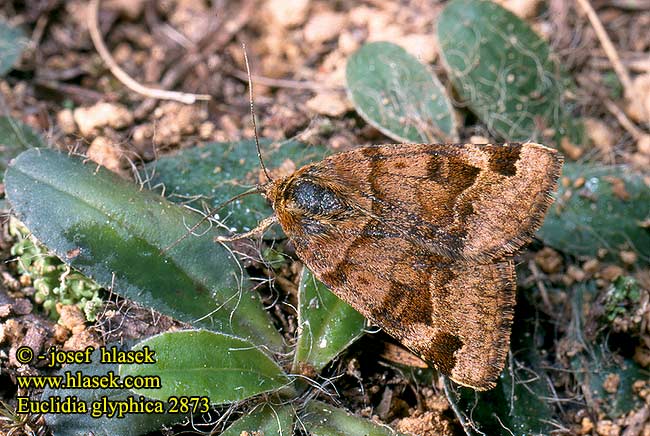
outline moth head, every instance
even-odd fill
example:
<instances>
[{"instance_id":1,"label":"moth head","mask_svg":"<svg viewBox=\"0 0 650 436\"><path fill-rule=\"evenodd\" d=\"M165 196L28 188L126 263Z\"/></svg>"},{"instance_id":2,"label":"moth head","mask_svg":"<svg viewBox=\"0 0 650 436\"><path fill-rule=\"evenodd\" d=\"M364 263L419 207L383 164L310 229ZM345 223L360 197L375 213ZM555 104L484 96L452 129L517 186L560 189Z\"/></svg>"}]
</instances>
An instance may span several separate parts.
<instances>
[{"instance_id":1,"label":"moth head","mask_svg":"<svg viewBox=\"0 0 650 436\"><path fill-rule=\"evenodd\" d=\"M328 222L337 220L341 215L347 212L349 208L345 201L340 188L309 173L300 171L286 178L273 182L266 187L264 195L271 203L282 226L291 233L291 228L298 232L315 232Z\"/></svg>"},{"instance_id":2,"label":"moth head","mask_svg":"<svg viewBox=\"0 0 650 436\"><path fill-rule=\"evenodd\" d=\"M269 200L276 211L282 209L293 213L325 218L345 211L347 207L339 188L326 181L320 180L307 174L296 174L265 186L263 195Z\"/></svg>"}]
</instances>

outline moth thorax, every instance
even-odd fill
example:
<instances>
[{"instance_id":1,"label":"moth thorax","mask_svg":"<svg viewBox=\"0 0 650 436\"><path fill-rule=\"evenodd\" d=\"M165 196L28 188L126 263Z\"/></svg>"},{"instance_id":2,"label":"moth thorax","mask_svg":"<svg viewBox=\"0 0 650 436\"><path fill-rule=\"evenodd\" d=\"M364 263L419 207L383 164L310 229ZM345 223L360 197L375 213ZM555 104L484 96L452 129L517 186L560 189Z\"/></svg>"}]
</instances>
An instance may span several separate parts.
<instances>
[{"instance_id":1,"label":"moth thorax","mask_svg":"<svg viewBox=\"0 0 650 436\"><path fill-rule=\"evenodd\" d=\"M345 205L336 193L329 188L309 179L297 179L290 190L290 196L296 208L300 209L312 215L328 216L345 210Z\"/></svg>"}]
</instances>

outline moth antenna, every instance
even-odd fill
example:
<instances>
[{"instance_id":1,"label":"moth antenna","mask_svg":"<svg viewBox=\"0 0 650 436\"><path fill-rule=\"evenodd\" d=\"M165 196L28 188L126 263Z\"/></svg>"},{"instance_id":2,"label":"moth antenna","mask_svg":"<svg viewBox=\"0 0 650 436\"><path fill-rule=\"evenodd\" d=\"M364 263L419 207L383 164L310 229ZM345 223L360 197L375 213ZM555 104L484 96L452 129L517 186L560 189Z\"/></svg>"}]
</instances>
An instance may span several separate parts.
<instances>
[{"instance_id":1,"label":"moth antenna","mask_svg":"<svg viewBox=\"0 0 650 436\"><path fill-rule=\"evenodd\" d=\"M171 244L165 248L161 250L160 255L164 254L173 248L188 237L191 234L202 224L208 220L212 216L220 210L229 204L243 197L253 194L261 192L260 187L256 185L256 187L234 196L219 205L211 210L200 220L193 226L183 235Z\"/></svg>"},{"instance_id":2,"label":"moth antenna","mask_svg":"<svg viewBox=\"0 0 650 436\"><path fill-rule=\"evenodd\" d=\"M247 52L245 43L242 43L242 46L246 69L247 71L249 94L250 110L257 152L258 158L262 169L268 181L272 181L273 180L270 176L264 163L261 153L261 149L258 137L258 134L255 116L254 103L254 98L253 85Z\"/></svg>"}]
</instances>

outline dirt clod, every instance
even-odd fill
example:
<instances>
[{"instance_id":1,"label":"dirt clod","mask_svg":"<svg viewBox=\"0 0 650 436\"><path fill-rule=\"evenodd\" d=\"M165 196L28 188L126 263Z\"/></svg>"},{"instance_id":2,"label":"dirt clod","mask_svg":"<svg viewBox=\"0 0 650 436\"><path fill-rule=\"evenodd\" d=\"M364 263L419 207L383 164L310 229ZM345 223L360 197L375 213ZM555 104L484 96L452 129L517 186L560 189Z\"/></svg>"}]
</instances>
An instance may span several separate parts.
<instances>
[{"instance_id":1,"label":"dirt clod","mask_svg":"<svg viewBox=\"0 0 650 436\"><path fill-rule=\"evenodd\" d=\"M97 136L92 142L87 152L88 157L95 162L118 174L123 173L123 168L125 165L125 156L119 146L109 139L102 136Z\"/></svg>"},{"instance_id":2,"label":"dirt clod","mask_svg":"<svg viewBox=\"0 0 650 436\"><path fill-rule=\"evenodd\" d=\"M133 115L124 105L104 102L101 102L89 107L80 107L74 110L73 114L74 120L81 134L85 136L89 136L96 135L103 127L110 127L116 129L121 129L133 124Z\"/></svg>"},{"instance_id":3,"label":"dirt clod","mask_svg":"<svg viewBox=\"0 0 650 436\"><path fill-rule=\"evenodd\" d=\"M607 393L613 394L617 392L620 381L620 375L615 373L609 373L606 377L603 383L603 388Z\"/></svg>"},{"instance_id":4,"label":"dirt clod","mask_svg":"<svg viewBox=\"0 0 650 436\"><path fill-rule=\"evenodd\" d=\"M306 102L307 108L316 113L334 117L340 116L351 109L351 105L345 96L335 92L321 92Z\"/></svg>"},{"instance_id":5,"label":"dirt clod","mask_svg":"<svg viewBox=\"0 0 650 436\"><path fill-rule=\"evenodd\" d=\"M313 15L305 25L304 28L304 37L307 42L311 44L319 44L338 36L341 28L343 28L346 22L347 18L344 14L327 11Z\"/></svg>"},{"instance_id":6,"label":"dirt clod","mask_svg":"<svg viewBox=\"0 0 650 436\"><path fill-rule=\"evenodd\" d=\"M455 434L453 428L447 419L443 418L440 414L433 411L427 411L423 413L417 413L410 417L401 419L396 423L395 427L397 431L423 436L450 436Z\"/></svg>"},{"instance_id":7,"label":"dirt clod","mask_svg":"<svg viewBox=\"0 0 650 436\"><path fill-rule=\"evenodd\" d=\"M559 272L563 264L563 260L558 252L549 247L545 247L535 255L535 261L542 270L547 273L555 273Z\"/></svg>"},{"instance_id":8,"label":"dirt clod","mask_svg":"<svg viewBox=\"0 0 650 436\"><path fill-rule=\"evenodd\" d=\"M599 436L619 436L621 433L621 427L617 424L610 420L605 420L598 421L596 427L596 431Z\"/></svg>"}]
</instances>

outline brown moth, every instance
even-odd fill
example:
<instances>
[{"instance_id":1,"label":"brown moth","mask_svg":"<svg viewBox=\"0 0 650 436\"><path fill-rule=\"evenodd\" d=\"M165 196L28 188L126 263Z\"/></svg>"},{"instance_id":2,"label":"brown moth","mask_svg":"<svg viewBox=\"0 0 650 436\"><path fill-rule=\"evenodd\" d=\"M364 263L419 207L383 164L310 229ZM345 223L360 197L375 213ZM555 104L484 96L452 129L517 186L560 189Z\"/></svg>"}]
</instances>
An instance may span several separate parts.
<instances>
[{"instance_id":1,"label":"brown moth","mask_svg":"<svg viewBox=\"0 0 650 436\"><path fill-rule=\"evenodd\" d=\"M554 150L535 143L497 145L451 144L400 144L363 147L334 155L303 167L286 177L269 181L257 188L271 203L276 214L248 234L257 233L276 219L295 246L296 253L309 269L339 297L457 383L479 390L492 389L505 363L514 311L516 283L513 255L539 228L550 205L562 165L562 157Z\"/></svg>"}]
</instances>

